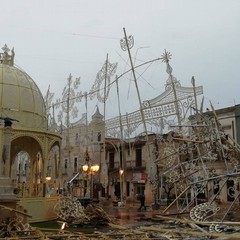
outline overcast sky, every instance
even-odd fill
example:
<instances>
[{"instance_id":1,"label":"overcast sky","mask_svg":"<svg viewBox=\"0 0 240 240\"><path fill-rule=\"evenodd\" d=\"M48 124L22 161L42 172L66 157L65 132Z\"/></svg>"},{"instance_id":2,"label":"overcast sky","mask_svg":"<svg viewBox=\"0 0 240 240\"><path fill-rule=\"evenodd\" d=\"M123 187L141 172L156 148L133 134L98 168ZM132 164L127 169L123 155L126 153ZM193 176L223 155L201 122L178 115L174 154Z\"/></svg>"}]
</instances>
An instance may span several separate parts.
<instances>
[{"instance_id":1,"label":"overcast sky","mask_svg":"<svg viewBox=\"0 0 240 240\"><path fill-rule=\"evenodd\" d=\"M165 49L172 53L171 65L173 69L173 74L180 82L182 86L191 86L191 76L195 77L196 85L202 85L206 104L211 100L216 109L240 104L239 83L240 55L240 13L240 0L118 0L5 0L1 0L1 10L0 19L1 35L0 46L7 44L9 48L15 47L15 64L28 73L34 80L44 96L50 83L51 92L55 91L55 98L59 98L71 72L73 78L81 77L80 91L89 91L95 80L97 72L101 69L108 53L110 62L118 62L118 68L116 74L120 74L129 69L128 54L120 48L120 39L124 37L123 28L126 28L127 35L134 36L134 46L131 50L135 63L139 64L160 57ZM166 67L161 61L156 61L150 66L138 69L139 85L142 101L155 97L164 91L167 78ZM121 109L123 113L130 112L139 107L134 85L129 76L120 80ZM112 87L107 104L116 106L116 88ZM92 103L93 107L97 105L102 109L102 104L98 103L95 98ZM90 109L88 113L93 114L94 109ZM108 116L116 114L107 111Z\"/></svg>"}]
</instances>

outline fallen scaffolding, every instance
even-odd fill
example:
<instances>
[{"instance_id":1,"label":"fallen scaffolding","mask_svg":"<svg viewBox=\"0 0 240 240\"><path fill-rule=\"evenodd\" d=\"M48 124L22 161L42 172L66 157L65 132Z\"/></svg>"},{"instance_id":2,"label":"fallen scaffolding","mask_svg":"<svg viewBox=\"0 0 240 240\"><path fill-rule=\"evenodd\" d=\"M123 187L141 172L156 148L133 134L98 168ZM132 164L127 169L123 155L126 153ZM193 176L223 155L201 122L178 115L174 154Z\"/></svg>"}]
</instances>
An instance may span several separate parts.
<instances>
[{"instance_id":1,"label":"fallen scaffolding","mask_svg":"<svg viewBox=\"0 0 240 240\"><path fill-rule=\"evenodd\" d=\"M177 215L189 211L189 217L191 220L191 224L202 224L207 222L209 228L207 232L201 232L202 235L212 232L223 233L233 229L232 225L239 225L239 218L238 213L240 209L239 204L240 191L239 190L239 181L240 171L239 166L240 152L240 148L233 138L225 133L212 106L212 111L204 114L200 112L190 118L191 122L189 125L177 126L177 130L166 135L159 136L157 139L157 145L156 160L161 178L161 195L165 194L167 199L172 198L171 202L167 202L167 207L163 209L162 214L166 214L172 211Z\"/></svg>"}]
</instances>

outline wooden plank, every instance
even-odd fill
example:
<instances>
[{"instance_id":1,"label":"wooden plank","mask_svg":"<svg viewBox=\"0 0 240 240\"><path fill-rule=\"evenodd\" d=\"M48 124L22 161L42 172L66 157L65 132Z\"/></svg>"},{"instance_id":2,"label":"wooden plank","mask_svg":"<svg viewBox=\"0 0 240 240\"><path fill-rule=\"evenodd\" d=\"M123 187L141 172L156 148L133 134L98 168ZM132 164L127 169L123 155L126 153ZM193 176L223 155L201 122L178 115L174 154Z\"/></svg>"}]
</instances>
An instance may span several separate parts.
<instances>
[{"instance_id":1,"label":"wooden plank","mask_svg":"<svg viewBox=\"0 0 240 240\"><path fill-rule=\"evenodd\" d=\"M28 217L32 217L33 216L29 215L28 214L18 210L4 206L5 205L0 205L0 207L9 211L13 211L18 213L22 215L24 215Z\"/></svg>"}]
</instances>

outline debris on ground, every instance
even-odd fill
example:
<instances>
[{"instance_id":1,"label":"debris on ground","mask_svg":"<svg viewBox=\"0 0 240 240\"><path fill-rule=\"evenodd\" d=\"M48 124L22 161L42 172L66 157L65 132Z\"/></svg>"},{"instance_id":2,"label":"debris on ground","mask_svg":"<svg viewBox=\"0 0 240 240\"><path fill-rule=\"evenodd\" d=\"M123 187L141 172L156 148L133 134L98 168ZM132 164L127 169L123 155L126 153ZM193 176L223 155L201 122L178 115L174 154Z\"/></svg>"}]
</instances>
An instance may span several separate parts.
<instances>
[{"instance_id":1,"label":"debris on ground","mask_svg":"<svg viewBox=\"0 0 240 240\"><path fill-rule=\"evenodd\" d=\"M86 208L82 206L80 202L76 199L71 197L72 196L69 196L65 197L61 197L59 201L56 205L55 207L55 211L57 214L59 219L63 220L69 224L87 224L91 223L92 225L96 224L97 225L105 225L113 220L110 219L110 218L103 209L102 209L100 205L96 204L88 204Z\"/></svg>"}]
</instances>

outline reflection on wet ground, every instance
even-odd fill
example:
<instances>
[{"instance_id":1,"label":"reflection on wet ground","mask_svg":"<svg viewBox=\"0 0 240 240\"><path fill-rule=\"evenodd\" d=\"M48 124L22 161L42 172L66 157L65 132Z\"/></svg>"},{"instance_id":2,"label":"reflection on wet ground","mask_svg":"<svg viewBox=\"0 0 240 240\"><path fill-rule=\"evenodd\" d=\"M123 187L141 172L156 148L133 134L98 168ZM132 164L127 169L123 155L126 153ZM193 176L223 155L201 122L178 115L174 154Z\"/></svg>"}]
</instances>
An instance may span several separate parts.
<instances>
[{"instance_id":1,"label":"reflection on wet ground","mask_svg":"<svg viewBox=\"0 0 240 240\"><path fill-rule=\"evenodd\" d=\"M181 232L181 231L189 229L189 231L193 231L193 230L186 227L188 226L184 224L182 225L171 224L170 222L166 224L163 220L156 216L160 213L157 211L144 211L140 212L136 211L129 211L126 209L122 209L120 210L111 212L112 218L113 216L115 220L115 224L128 227L132 229L138 229L138 227L150 227L149 233L147 234L149 238L143 238L146 239L150 238L153 239L168 240L168 239L191 240L206 240L210 238L207 236L194 236L190 234L189 236L184 236L180 234L176 233L176 239L171 232L172 231L177 231ZM155 231L152 229L162 229L160 228L166 229L166 233L162 232ZM137 239L134 237L136 236L131 237L129 236L128 238L122 237L116 239ZM125 233L123 229L121 233Z\"/></svg>"},{"instance_id":2,"label":"reflection on wet ground","mask_svg":"<svg viewBox=\"0 0 240 240\"><path fill-rule=\"evenodd\" d=\"M153 222L151 218L146 218L144 215L138 216L135 218L131 217L133 216L128 216L119 215L115 216L115 222L118 224L126 226L129 226L136 225L134 226L141 225L153 224Z\"/></svg>"},{"instance_id":3,"label":"reflection on wet ground","mask_svg":"<svg viewBox=\"0 0 240 240\"><path fill-rule=\"evenodd\" d=\"M115 221L119 224L122 225L143 225L151 223L152 224L155 222L157 213L153 213L152 211L142 211L134 210L130 211L126 209L118 209L116 210L108 211L108 213L113 219Z\"/></svg>"}]
</instances>

